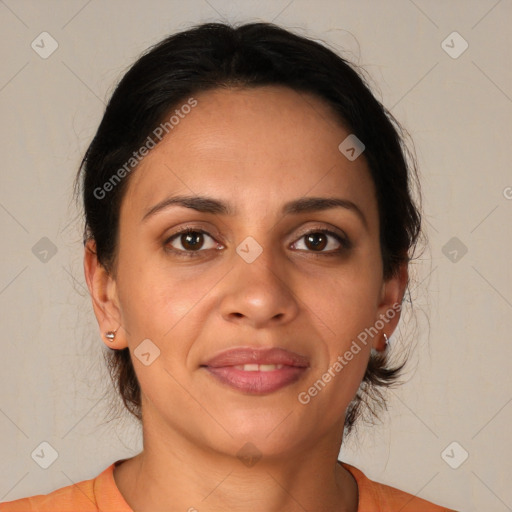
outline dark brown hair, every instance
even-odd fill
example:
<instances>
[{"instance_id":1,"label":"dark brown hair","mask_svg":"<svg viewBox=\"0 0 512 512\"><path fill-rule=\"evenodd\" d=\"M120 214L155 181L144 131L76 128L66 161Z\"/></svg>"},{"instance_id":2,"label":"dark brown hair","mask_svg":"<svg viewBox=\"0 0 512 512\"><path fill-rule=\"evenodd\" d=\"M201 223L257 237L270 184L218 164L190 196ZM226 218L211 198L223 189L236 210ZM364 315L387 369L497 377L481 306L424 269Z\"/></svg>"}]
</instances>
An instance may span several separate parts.
<instances>
[{"instance_id":1,"label":"dark brown hair","mask_svg":"<svg viewBox=\"0 0 512 512\"><path fill-rule=\"evenodd\" d=\"M84 240L95 239L98 261L109 271L115 272L115 266L120 205L130 177L126 172L104 195L104 186L125 165L175 107L201 91L233 86L249 88L267 85L281 85L300 92L311 93L329 105L342 123L365 144L364 154L376 188L380 226L380 242L385 280L396 275L401 265L408 264L421 232L421 216L412 194L412 185L418 182L414 161L404 143L404 133L395 119L374 96L361 73L345 60L324 45L269 23L252 23L235 26L218 23L206 23L172 35L151 48L135 62L120 81L111 97L96 134L83 159L77 179L81 187L85 216ZM359 391L347 410L345 426L347 434L362 411L362 403L374 415L377 406L386 406L382 390L396 382L405 363L390 367L388 353L372 353ZM127 409L140 420L142 416L140 389L128 349L106 352L110 375Z\"/></svg>"}]
</instances>

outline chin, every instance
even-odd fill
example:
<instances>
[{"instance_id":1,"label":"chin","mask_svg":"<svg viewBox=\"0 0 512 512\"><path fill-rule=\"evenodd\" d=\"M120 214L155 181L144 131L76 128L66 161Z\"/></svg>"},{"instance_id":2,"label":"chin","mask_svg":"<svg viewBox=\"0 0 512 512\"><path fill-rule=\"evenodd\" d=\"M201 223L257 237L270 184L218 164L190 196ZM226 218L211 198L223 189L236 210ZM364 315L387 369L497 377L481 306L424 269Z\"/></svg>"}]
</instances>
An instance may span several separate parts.
<instances>
[{"instance_id":1,"label":"chin","mask_svg":"<svg viewBox=\"0 0 512 512\"><path fill-rule=\"evenodd\" d=\"M224 413L219 420L232 437L229 441L229 452L236 453L248 443L252 445L265 456L278 455L296 451L315 436L319 434L318 423L309 420L296 414L295 404L282 405L271 407L233 408L225 408ZM223 436L225 442L227 436Z\"/></svg>"}]
</instances>

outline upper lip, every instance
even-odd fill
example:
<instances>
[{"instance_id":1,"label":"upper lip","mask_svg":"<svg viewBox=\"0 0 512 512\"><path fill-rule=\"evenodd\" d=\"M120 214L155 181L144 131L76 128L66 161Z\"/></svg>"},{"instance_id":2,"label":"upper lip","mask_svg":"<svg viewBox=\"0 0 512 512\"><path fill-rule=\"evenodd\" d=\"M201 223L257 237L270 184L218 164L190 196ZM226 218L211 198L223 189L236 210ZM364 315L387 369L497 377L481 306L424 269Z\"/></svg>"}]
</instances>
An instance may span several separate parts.
<instances>
[{"instance_id":1,"label":"upper lip","mask_svg":"<svg viewBox=\"0 0 512 512\"><path fill-rule=\"evenodd\" d=\"M309 367L309 362L308 358L291 351L281 348L249 348L241 347L224 351L210 359L201 366L215 367L225 367L249 364L278 364L297 367Z\"/></svg>"}]
</instances>

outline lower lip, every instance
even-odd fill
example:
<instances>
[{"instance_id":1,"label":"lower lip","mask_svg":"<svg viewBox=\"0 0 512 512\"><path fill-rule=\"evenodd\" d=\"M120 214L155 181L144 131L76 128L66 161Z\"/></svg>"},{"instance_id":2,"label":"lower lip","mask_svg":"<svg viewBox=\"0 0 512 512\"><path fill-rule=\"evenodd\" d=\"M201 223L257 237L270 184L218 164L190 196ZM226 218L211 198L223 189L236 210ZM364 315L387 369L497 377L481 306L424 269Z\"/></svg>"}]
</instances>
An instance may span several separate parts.
<instances>
[{"instance_id":1,"label":"lower lip","mask_svg":"<svg viewBox=\"0 0 512 512\"><path fill-rule=\"evenodd\" d=\"M299 380L308 368L302 367L285 366L282 368L269 371L245 371L231 367L205 367L210 373L220 381L237 390L252 394L262 394L271 393L276 391Z\"/></svg>"}]
</instances>

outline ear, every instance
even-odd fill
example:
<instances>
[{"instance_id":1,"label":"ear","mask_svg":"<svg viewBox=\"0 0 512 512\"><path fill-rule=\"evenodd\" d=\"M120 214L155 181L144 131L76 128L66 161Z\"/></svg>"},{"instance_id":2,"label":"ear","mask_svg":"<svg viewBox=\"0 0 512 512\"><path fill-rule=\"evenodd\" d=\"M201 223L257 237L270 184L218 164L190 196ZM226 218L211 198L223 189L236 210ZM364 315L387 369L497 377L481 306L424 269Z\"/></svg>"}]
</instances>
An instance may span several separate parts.
<instances>
[{"instance_id":1,"label":"ear","mask_svg":"<svg viewBox=\"0 0 512 512\"><path fill-rule=\"evenodd\" d=\"M375 324L377 328L381 327L379 335L374 336L373 343L373 348L378 351L384 351L386 347L384 335L385 333L389 339L395 330L400 318L402 307L402 302L408 282L408 263L403 263L399 268L395 276L383 282L380 297L380 302L377 311L377 316L375 320Z\"/></svg>"},{"instance_id":2,"label":"ear","mask_svg":"<svg viewBox=\"0 0 512 512\"><path fill-rule=\"evenodd\" d=\"M94 240L88 240L85 245L84 254L84 269L85 277L91 298L95 315L98 322L104 343L111 349L121 349L127 347L125 333L121 325L121 315L117 293L116 281L113 277L98 260L96 250L96 244ZM109 331L116 331L116 335L113 341L107 340L105 333Z\"/></svg>"}]
</instances>

